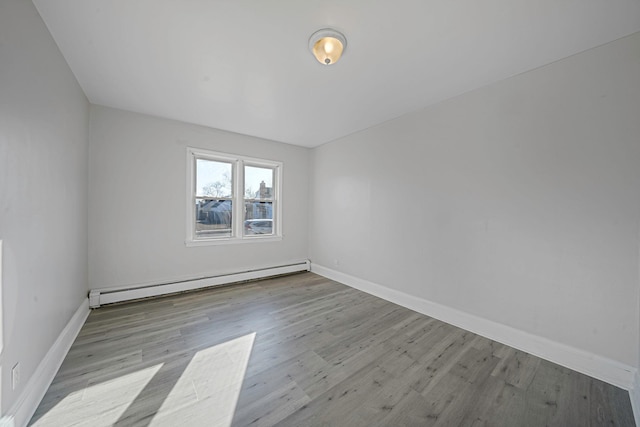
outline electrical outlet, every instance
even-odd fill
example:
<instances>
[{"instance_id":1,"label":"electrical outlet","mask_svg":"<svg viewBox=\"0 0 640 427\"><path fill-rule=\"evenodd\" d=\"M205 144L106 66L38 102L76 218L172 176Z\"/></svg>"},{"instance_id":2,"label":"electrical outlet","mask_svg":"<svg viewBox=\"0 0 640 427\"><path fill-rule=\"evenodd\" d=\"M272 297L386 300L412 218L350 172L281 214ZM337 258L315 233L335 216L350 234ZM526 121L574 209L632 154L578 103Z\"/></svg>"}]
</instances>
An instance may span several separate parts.
<instances>
[{"instance_id":1,"label":"electrical outlet","mask_svg":"<svg viewBox=\"0 0 640 427\"><path fill-rule=\"evenodd\" d=\"M12 368L11 373L12 386L12 390L16 390L20 382L20 364L16 362L16 365Z\"/></svg>"}]
</instances>

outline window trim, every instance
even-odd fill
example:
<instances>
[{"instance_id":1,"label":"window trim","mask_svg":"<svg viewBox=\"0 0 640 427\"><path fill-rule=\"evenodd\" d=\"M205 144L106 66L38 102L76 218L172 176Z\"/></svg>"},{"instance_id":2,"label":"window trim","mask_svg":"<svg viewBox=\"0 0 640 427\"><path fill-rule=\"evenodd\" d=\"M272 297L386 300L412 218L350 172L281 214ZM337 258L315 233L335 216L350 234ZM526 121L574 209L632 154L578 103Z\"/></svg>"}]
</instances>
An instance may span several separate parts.
<instances>
[{"instance_id":1,"label":"window trim","mask_svg":"<svg viewBox=\"0 0 640 427\"><path fill-rule=\"evenodd\" d=\"M283 163L278 161L263 159L240 155L218 152L210 150L187 147L186 165L187 172L186 211L187 215L186 226L186 246L201 246L278 241L282 240L282 175ZM231 236L201 238L197 238L195 230L196 223L195 214L197 159L227 162L232 164L232 231ZM273 187L273 234L267 235L244 235L244 218L245 214L244 195L244 166L251 166L271 168L274 170Z\"/></svg>"}]
</instances>

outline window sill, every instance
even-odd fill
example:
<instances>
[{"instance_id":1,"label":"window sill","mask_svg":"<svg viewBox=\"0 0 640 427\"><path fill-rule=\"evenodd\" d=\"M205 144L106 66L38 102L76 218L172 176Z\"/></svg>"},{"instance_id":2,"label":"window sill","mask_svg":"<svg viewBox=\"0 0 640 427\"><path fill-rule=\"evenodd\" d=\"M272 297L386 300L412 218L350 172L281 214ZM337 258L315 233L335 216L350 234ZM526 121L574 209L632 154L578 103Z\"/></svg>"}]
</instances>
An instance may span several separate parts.
<instances>
[{"instance_id":1,"label":"window sill","mask_svg":"<svg viewBox=\"0 0 640 427\"><path fill-rule=\"evenodd\" d=\"M237 244L273 242L282 241L282 236L251 236L253 237L237 238L230 237L228 238L206 239L196 240L188 240L184 242L187 247L210 246Z\"/></svg>"}]
</instances>

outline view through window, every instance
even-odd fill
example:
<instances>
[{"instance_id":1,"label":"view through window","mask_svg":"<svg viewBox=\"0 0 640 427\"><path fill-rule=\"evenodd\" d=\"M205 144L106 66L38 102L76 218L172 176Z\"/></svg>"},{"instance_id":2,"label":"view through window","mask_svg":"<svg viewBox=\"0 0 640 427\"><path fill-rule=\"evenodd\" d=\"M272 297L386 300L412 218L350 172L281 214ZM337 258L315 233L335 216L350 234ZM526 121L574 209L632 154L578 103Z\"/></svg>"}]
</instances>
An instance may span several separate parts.
<instances>
[{"instance_id":1,"label":"view through window","mask_svg":"<svg viewBox=\"0 0 640 427\"><path fill-rule=\"evenodd\" d=\"M231 241L280 236L279 209L280 177L282 166L280 162L231 155L201 150L189 149L189 207L188 242L208 242Z\"/></svg>"}]
</instances>

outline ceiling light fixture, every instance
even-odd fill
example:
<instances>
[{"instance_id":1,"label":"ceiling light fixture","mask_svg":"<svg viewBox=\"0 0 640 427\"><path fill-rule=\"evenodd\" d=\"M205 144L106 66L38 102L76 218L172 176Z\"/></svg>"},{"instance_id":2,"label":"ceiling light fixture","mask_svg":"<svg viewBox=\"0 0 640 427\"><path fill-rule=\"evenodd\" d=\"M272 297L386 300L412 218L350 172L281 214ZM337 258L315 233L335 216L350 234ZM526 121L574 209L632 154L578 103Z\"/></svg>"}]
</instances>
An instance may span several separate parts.
<instances>
[{"instance_id":1,"label":"ceiling light fixture","mask_svg":"<svg viewBox=\"0 0 640 427\"><path fill-rule=\"evenodd\" d=\"M341 33L332 29L321 29L312 34L309 40L309 48L314 56L321 64L330 65L338 61L347 45L345 36Z\"/></svg>"}]
</instances>

